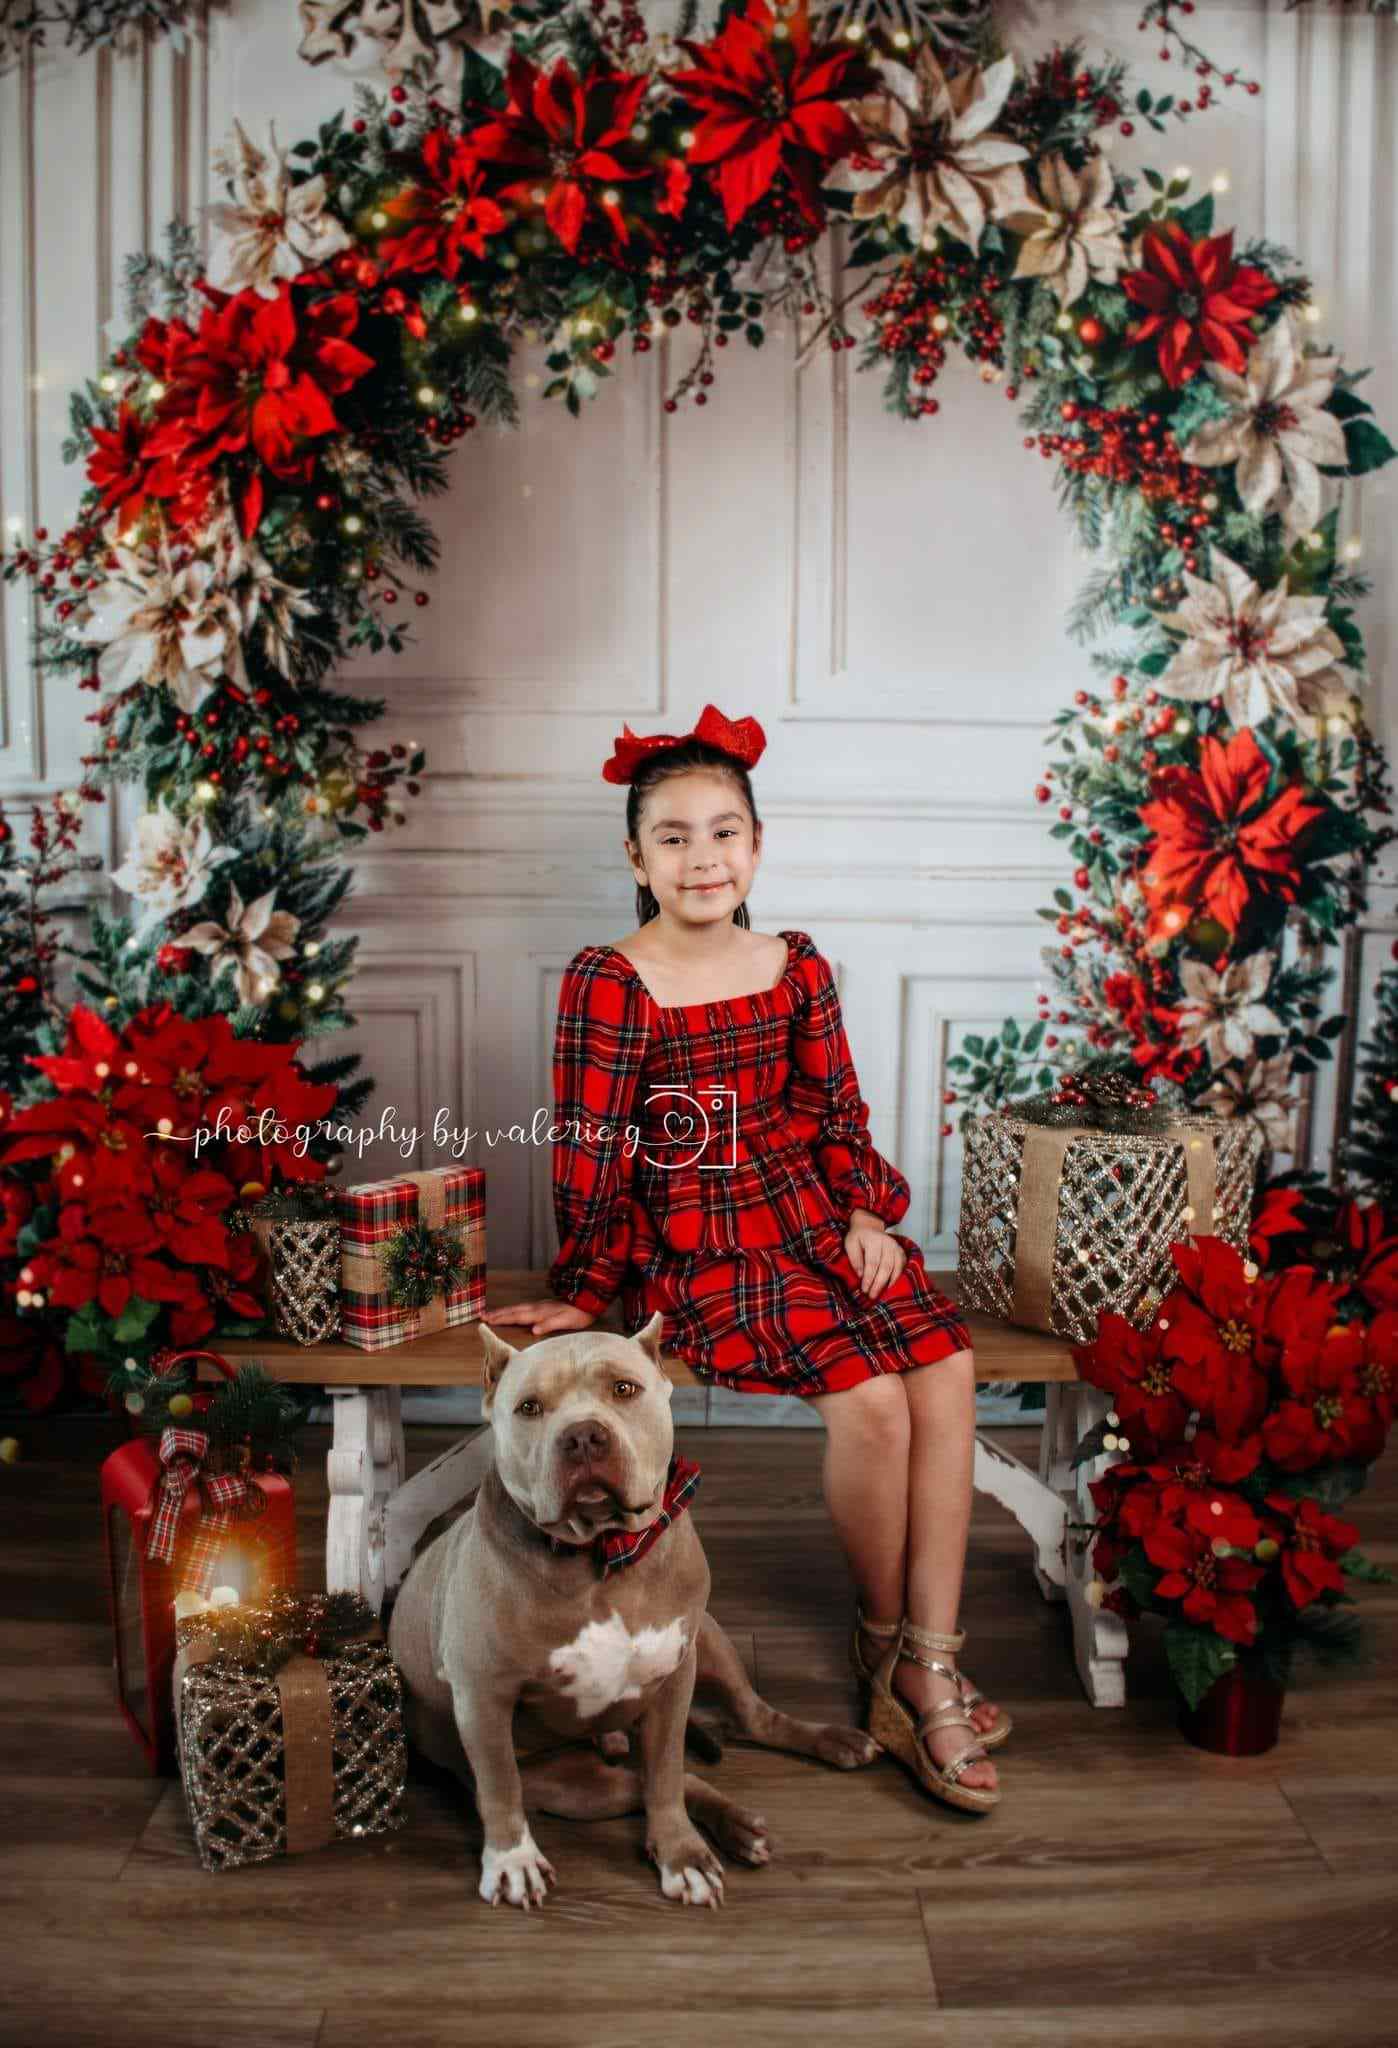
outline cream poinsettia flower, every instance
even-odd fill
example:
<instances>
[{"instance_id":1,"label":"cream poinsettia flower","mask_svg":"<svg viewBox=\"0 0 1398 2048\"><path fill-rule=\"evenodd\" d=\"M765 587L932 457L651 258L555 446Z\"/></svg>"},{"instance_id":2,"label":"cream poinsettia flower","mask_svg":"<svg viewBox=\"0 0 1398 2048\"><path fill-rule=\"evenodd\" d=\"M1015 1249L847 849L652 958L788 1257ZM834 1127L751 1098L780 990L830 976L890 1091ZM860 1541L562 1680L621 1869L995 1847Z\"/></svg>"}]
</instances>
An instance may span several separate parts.
<instances>
[{"instance_id":1,"label":"cream poinsettia flower","mask_svg":"<svg viewBox=\"0 0 1398 2048\"><path fill-rule=\"evenodd\" d=\"M972 65L947 79L928 42L923 44L912 68L886 60L879 65L887 87L851 105L850 111L863 136L863 167L855 159L853 215L864 220L880 214L891 223L902 222L927 247L941 228L976 251L986 224L1030 203L1021 165L1030 152L1007 137L991 132L1014 80L1014 57L1007 55L984 70Z\"/></svg>"},{"instance_id":2,"label":"cream poinsettia flower","mask_svg":"<svg viewBox=\"0 0 1398 2048\"><path fill-rule=\"evenodd\" d=\"M141 903L138 931L201 899L217 866L236 856L234 848L215 846L206 817L197 815L182 821L165 802L139 816L123 865L113 872L112 881Z\"/></svg>"},{"instance_id":3,"label":"cream poinsettia flower","mask_svg":"<svg viewBox=\"0 0 1398 2048\"><path fill-rule=\"evenodd\" d=\"M1264 1062L1250 1059L1244 1069L1226 1071L1199 1099L1200 1103L1225 1119L1246 1118L1259 1126L1267 1142L1275 1148L1289 1152L1294 1143L1294 1107L1291 1097L1293 1082L1288 1055L1280 1054Z\"/></svg>"},{"instance_id":4,"label":"cream poinsettia flower","mask_svg":"<svg viewBox=\"0 0 1398 2048\"><path fill-rule=\"evenodd\" d=\"M269 124L270 152L258 148L235 118L233 140L215 154L214 169L234 187L235 203L218 202L203 208L207 218L226 238L216 242L209 268L210 280L225 291L254 290L260 297L275 299L280 278L291 280L351 245L351 237L328 210L324 178L318 175L294 186L286 155L276 144L275 127Z\"/></svg>"},{"instance_id":5,"label":"cream poinsettia flower","mask_svg":"<svg viewBox=\"0 0 1398 2048\"><path fill-rule=\"evenodd\" d=\"M284 677L290 678L294 668L295 620L313 614L317 608L305 591L279 578L254 539L242 536L225 488L221 501L206 531L206 541L219 583L230 591L244 639L257 638L267 656Z\"/></svg>"},{"instance_id":6,"label":"cream poinsettia flower","mask_svg":"<svg viewBox=\"0 0 1398 2048\"><path fill-rule=\"evenodd\" d=\"M1081 297L1091 276L1112 283L1128 261L1121 231L1122 213L1111 205L1114 175L1105 157L1097 154L1078 173L1061 154L1042 159L1036 170L1043 203L1005 217L1004 225L1013 233L1024 236L1013 277L1045 277L1065 308Z\"/></svg>"},{"instance_id":7,"label":"cream poinsettia flower","mask_svg":"<svg viewBox=\"0 0 1398 2048\"><path fill-rule=\"evenodd\" d=\"M1184 571L1185 599L1177 611L1156 614L1186 637L1157 681L1161 693L1193 703L1219 697L1234 727L1254 726L1277 714L1299 727L1302 719L1330 709L1338 697L1352 698L1353 692L1339 661L1345 651L1339 637L1324 621L1325 597L1290 597L1286 576L1274 589L1263 591L1245 571L1216 547L1212 550L1212 582Z\"/></svg>"},{"instance_id":8,"label":"cream poinsettia flower","mask_svg":"<svg viewBox=\"0 0 1398 2048\"><path fill-rule=\"evenodd\" d=\"M282 979L278 962L291 956L301 921L290 912L274 910L275 888L247 906L233 884L224 926L212 920L199 924L180 937L179 944L213 958L216 977L228 966L234 967L238 996L243 1003L262 1003Z\"/></svg>"},{"instance_id":9,"label":"cream poinsettia flower","mask_svg":"<svg viewBox=\"0 0 1398 2048\"><path fill-rule=\"evenodd\" d=\"M199 557L175 563L164 535L157 546L130 547L111 541L117 567L89 598L72 629L85 644L103 646L97 669L103 684L117 691L138 683L168 690L181 710L195 712L225 674L245 684L240 616L227 591L220 587L212 565Z\"/></svg>"},{"instance_id":10,"label":"cream poinsettia flower","mask_svg":"<svg viewBox=\"0 0 1398 2048\"><path fill-rule=\"evenodd\" d=\"M1256 515L1278 510L1288 536L1309 532L1320 518L1322 483L1317 464L1344 466L1347 458L1342 422L1325 408L1334 388L1334 368L1303 356L1303 344L1293 319L1285 314L1252 345L1242 376L1212 361L1205 364L1207 375L1232 404L1227 415L1201 425L1180 452L1184 461L1203 466L1236 465L1236 485L1244 506Z\"/></svg>"},{"instance_id":11,"label":"cream poinsettia flower","mask_svg":"<svg viewBox=\"0 0 1398 2048\"><path fill-rule=\"evenodd\" d=\"M1258 952L1230 964L1221 974L1194 959L1186 959L1180 967L1180 978L1187 999L1178 1012L1181 1050L1205 1049L1212 1066L1221 1068L1229 1061L1251 1058L1257 1034L1281 1034L1283 1023L1264 1001L1275 963L1268 953Z\"/></svg>"}]
</instances>

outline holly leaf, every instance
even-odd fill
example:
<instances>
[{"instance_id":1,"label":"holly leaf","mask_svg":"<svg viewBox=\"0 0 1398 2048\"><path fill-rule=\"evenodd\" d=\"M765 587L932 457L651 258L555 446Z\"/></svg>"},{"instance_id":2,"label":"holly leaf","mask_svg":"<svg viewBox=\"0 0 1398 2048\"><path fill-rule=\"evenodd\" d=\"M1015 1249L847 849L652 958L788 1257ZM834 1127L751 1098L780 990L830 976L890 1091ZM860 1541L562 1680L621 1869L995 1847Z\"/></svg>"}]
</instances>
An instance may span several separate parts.
<instances>
[{"instance_id":1,"label":"holly leaf","mask_svg":"<svg viewBox=\"0 0 1398 2048\"><path fill-rule=\"evenodd\" d=\"M1339 1561L1342 1572L1348 1577L1371 1583L1390 1584L1394 1582L1394 1575L1385 1568L1379 1566L1363 1556L1356 1547L1343 1554Z\"/></svg>"},{"instance_id":2,"label":"holly leaf","mask_svg":"<svg viewBox=\"0 0 1398 2048\"><path fill-rule=\"evenodd\" d=\"M1202 1628L1173 1617L1167 1624L1164 1633L1166 1651L1172 1675L1179 1690L1191 1708L1197 1707L1216 1679L1237 1664L1237 1648L1210 1629Z\"/></svg>"},{"instance_id":3,"label":"holly leaf","mask_svg":"<svg viewBox=\"0 0 1398 2048\"><path fill-rule=\"evenodd\" d=\"M136 1344L143 1338L160 1311L160 1303L133 1298L113 1324L111 1333L114 1341L120 1344Z\"/></svg>"},{"instance_id":4,"label":"holly leaf","mask_svg":"<svg viewBox=\"0 0 1398 2048\"><path fill-rule=\"evenodd\" d=\"M1377 425L1370 419L1356 418L1348 421L1344 428L1349 475L1358 476L1370 473L1391 461L1398 452Z\"/></svg>"}]
</instances>

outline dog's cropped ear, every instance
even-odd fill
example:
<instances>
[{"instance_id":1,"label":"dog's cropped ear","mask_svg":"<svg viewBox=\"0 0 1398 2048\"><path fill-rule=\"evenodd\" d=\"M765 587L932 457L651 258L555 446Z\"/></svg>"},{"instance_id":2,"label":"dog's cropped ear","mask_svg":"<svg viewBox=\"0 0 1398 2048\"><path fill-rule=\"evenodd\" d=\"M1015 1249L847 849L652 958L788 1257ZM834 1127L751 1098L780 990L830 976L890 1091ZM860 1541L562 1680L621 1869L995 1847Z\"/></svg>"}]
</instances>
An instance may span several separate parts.
<instances>
[{"instance_id":1,"label":"dog's cropped ear","mask_svg":"<svg viewBox=\"0 0 1398 2048\"><path fill-rule=\"evenodd\" d=\"M663 1314L658 1310L643 1328L635 1333L633 1341L640 1345L662 1374L667 1398L672 1396L673 1386L661 1365L661 1335L663 1327Z\"/></svg>"},{"instance_id":2,"label":"dog's cropped ear","mask_svg":"<svg viewBox=\"0 0 1398 2048\"><path fill-rule=\"evenodd\" d=\"M492 1409L495 1394L504 1371L517 1354L516 1348L505 1342L489 1324L480 1324L484 1352L482 1382L482 1414L487 1417Z\"/></svg>"}]
</instances>

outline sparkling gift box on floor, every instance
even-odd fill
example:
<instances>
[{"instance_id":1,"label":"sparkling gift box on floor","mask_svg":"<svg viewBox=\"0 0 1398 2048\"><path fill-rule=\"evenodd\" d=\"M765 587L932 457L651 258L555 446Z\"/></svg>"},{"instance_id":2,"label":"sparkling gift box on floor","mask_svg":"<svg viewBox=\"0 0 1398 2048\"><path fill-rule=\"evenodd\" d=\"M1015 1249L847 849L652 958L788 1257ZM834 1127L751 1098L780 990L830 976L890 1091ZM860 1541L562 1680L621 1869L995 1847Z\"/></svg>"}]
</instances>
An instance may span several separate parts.
<instances>
[{"instance_id":1,"label":"sparkling gift box on floor","mask_svg":"<svg viewBox=\"0 0 1398 2048\"><path fill-rule=\"evenodd\" d=\"M392 1348L430 1331L468 1323L483 1314L486 1294L485 1175L480 1168L453 1167L410 1173L337 1191L336 1202L341 1236L341 1336L345 1343L370 1352ZM405 1237L413 1239L412 1253L436 1262L450 1276L439 1283L428 1273L421 1283L431 1296L416 1306L404 1301L394 1273L401 1275Z\"/></svg>"},{"instance_id":2,"label":"sparkling gift box on floor","mask_svg":"<svg viewBox=\"0 0 1398 2048\"><path fill-rule=\"evenodd\" d=\"M1255 1124L1200 1115L1183 1116L1154 1131L1125 1132L1080 1123L1044 1124L1004 1111L993 1111L968 1125L965 1139L958 1258L958 1295L963 1304L1006 1321L1087 1343L1095 1339L1099 1314L1111 1310L1144 1327L1176 1279L1169 1247L1198 1235L1218 1235L1246 1255L1254 1184L1263 1141Z\"/></svg>"},{"instance_id":3,"label":"sparkling gift box on floor","mask_svg":"<svg viewBox=\"0 0 1398 2048\"><path fill-rule=\"evenodd\" d=\"M204 1869L213 1872L316 1849L335 1840L391 1831L404 1824L407 1755L402 1706L402 1682L371 1608L356 1595L302 1595L283 1593L256 1607L217 1608L181 1621L173 1687L180 1764L190 1822Z\"/></svg>"}]
</instances>

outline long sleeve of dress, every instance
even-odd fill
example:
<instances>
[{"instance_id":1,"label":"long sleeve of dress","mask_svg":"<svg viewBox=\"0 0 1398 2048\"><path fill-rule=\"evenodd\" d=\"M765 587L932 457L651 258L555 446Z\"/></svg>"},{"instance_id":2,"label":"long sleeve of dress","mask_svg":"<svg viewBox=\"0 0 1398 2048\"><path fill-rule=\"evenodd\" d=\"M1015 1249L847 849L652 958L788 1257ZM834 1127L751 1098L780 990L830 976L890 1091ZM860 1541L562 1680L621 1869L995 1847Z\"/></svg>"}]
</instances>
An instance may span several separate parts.
<instances>
[{"instance_id":1,"label":"long sleeve of dress","mask_svg":"<svg viewBox=\"0 0 1398 2048\"><path fill-rule=\"evenodd\" d=\"M560 1249L547 1274L552 1294L599 1316L619 1293L629 1260L632 1237L632 1180L638 1141L626 1128L640 1123L634 1107L648 1037L645 991L636 979L607 970L605 949L584 948L569 964L562 977L553 1054L554 1124L552 1183Z\"/></svg>"},{"instance_id":2,"label":"long sleeve of dress","mask_svg":"<svg viewBox=\"0 0 1398 2048\"><path fill-rule=\"evenodd\" d=\"M787 1089L788 1106L802 1135L809 1141L820 1173L846 1223L855 1207L869 1210L890 1227L904 1216L912 1200L908 1181L870 1142L867 1103L863 1102L843 1022L839 996L829 964L819 952L814 954L809 1000L793 1021L792 1070Z\"/></svg>"}]
</instances>

